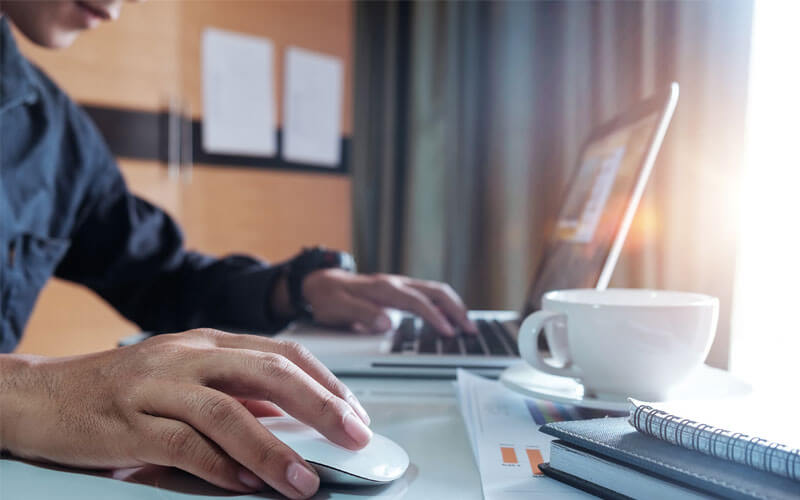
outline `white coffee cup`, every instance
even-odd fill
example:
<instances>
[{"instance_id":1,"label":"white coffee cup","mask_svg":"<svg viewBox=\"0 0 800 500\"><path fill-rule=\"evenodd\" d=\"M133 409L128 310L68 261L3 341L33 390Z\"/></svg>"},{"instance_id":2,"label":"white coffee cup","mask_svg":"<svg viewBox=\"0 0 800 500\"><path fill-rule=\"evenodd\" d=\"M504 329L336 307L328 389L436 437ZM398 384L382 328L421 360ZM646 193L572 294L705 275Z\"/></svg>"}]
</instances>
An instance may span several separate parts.
<instances>
[{"instance_id":1,"label":"white coffee cup","mask_svg":"<svg viewBox=\"0 0 800 500\"><path fill-rule=\"evenodd\" d=\"M694 293L637 289L574 289L547 292L543 298L543 309L528 316L521 325L518 340L520 354L528 364L546 373L579 379L583 384L586 395L601 397L633 397L647 401L661 401L668 397L670 390L681 383L703 364L716 332L719 304L718 298ZM538 337L544 332L552 357L545 359L538 347Z\"/></svg>"}]
</instances>

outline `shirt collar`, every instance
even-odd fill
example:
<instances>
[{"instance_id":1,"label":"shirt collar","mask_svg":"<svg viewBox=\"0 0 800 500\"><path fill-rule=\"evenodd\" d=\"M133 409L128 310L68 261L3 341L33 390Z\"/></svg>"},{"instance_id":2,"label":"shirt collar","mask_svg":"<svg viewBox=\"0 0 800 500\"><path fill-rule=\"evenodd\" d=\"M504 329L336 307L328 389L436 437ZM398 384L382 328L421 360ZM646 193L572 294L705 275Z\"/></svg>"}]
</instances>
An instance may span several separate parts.
<instances>
[{"instance_id":1,"label":"shirt collar","mask_svg":"<svg viewBox=\"0 0 800 500\"><path fill-rule=\"evenodd\" d=\"M0 20L0 111L24 102L35 102L37 95L36 90L37 86L33 68L19 51L6 17L2 16Z\"/></svg>"}]
</instances>

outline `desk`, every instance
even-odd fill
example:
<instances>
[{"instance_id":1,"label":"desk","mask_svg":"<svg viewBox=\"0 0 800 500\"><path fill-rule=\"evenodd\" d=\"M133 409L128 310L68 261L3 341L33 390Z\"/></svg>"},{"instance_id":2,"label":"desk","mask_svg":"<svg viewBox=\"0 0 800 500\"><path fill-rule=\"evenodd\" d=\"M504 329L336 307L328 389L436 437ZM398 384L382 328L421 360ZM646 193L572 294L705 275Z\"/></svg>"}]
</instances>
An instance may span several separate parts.
<instances>
[{"instance_id":1,"label":"desk","mask_svg":"<svg viewBox=\"0 0 800 500\"><path fill-rule=\"evenodd\" d=\"M315 499L352 499L365 497L419 499L431 498L468 500L482 498L480 479L454 393L452 380L436 380L349 378L344 380L359 398L371 416L373 430L394 440L407 450L412 463L405 476L392 484L380 487L337 489L322 487ZM110 477L111 473L95 473L40 465L9 459L0 459L0 500L26 499L31 500L58 498L64 499L111 498L124 500L171 499L205 499L225 497L248 498L281 498L273 492L256 495L237 495L214 487L203 481L173 469L155 468L149 471L119 471L115 473L122 481Z\"/></svg>"}]
</instances>

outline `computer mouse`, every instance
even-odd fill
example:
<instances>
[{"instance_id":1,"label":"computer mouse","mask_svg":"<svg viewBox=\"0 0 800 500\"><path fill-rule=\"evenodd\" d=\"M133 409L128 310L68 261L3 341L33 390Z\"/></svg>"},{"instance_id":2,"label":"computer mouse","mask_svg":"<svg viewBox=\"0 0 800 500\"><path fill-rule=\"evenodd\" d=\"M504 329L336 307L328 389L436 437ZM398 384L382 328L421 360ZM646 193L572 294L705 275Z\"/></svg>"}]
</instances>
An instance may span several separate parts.
<instances>
[{"instance_id":1,"label":"computer mouse","mask_svg":"<svg viewBox=\"0 0 800 500\"><path fill-rule=\"evenodd\" d=\"M322 483L350 485L379 485L388 483L402 477L409 465L409 457L402 447L382 435L374 434L369 444L361 450L353 451L340 446L330 441L313 428L291 417L265 417L258 420L274 435L294 450L316 470Z\"/></svg>"}]
</instances>

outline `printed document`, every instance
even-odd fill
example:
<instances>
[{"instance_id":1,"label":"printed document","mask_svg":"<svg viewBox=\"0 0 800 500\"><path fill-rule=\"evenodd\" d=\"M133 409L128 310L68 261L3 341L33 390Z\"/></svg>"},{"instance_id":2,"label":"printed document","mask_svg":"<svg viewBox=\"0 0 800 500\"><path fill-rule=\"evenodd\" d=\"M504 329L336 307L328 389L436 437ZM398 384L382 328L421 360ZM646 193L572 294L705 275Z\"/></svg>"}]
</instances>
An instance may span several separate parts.
<instances>
[{"instance_id":1,"label":"printed document","mask_svg":"<svg viewBox=\"0 0 800 500\"><path fill-rule=\"evenodd\" d=\"M549 461L550 441L555 439L538 431L539 426L548 422L586 418L584 411L571 406L520 396L496 381L486 379L460 369L457 378L457 395L472 447L480 472L484 496L488 500L529 500L533 498L594 498L584 492L545 476L538 469L539 464Z\"/></svg>"}]
</instances>

